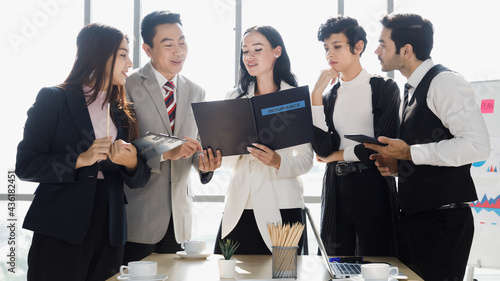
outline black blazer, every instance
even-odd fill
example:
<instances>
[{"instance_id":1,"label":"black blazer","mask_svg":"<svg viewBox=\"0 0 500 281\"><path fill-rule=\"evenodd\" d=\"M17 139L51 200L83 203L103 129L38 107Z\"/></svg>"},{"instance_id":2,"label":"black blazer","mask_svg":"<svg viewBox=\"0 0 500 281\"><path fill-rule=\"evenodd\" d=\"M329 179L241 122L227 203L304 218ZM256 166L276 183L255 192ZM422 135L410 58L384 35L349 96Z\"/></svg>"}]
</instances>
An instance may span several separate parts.
<instances>
[{"instance_id":1,"label":"black blazer","mask_svg":"<svg viewBox=\"0 0 500 281\"><path fill-rule=\"evenodd\" d=\"M393 138L397 136L397 131L399 126L398 109L400 104L399 89L396 83L392 79L375 76L370 79L370 83L372 91L373 124L375 137L384 136ZM329 131L326 132L314 126L315 139L312 143L314 151L320 156L324 157L328 156L332 153L339 150L340 142L340 137L334 126L333 115L337 94L340 83L337 83L328 94L323 97L324 110L326 121ZM355 145L354 152L361 162L374 166L374 161L368 159L370 155L376 153L372 150L365 148L363 144Z\"/></svg>"},{"instance_id":2,"label":"black blazer","mask_svg":"<svg viewBox=\"0 0 500 281\"><path fill-rule=\"evenodd\" d=\"M399 89L397 85L392 79L373 76L370 80L370 84L372 92L372 101L373 125L375 137L381 136L396 137L399 125L398 110L400 102ZM326 242L325 246L328 250L337 247L330 241L331 232L337 218L338 198L337 193L335 168L336 162L332 162L326 164L325 174L323 181L321 212L322 220L321 235ZM328 94L323 97L324 110L328 131L328 133L314 126L315 138L312 143L314 151L320 156L325 157L338 150L340 145L340 137L334 126L333 117L333 113L337 96L337 91L341 83L337 83ZM392 229L392 245L390 251L393 255L397 255L397 231L396 224L398 216L398 209L395 180L393 177L385 177L388 185L390 195L389 200L392 213L393 228ZM375 168L374 161L370 160L369 156L375 152L372 150L365 148L363 144L359 144L354 147L354 152L361 162Z\"/></svg>"},{"instance_id":3,"label":"black blazer","mask_svg":"<svg viewBox=\"0 0 500 281\"><path fill-rule=\"evenodd\" d=\"M53 87L41 89L34 104L29 110L22 141L18 145L16 164L16 174L21 180L39 182L34 199L26 215L23 227L32 231L60 239L73 244L78 244L83 241L89 227L97 182L98 165L96 164L75 170L76 161L79 154L87 150L95 139L93 128L81 86L76 86L69 90ZM108 167L103 171L108 189L108 201L111 245L115 246L124 244L126 240L126 221L125 206L126 200L123 190L124 181L129 187L139 188L146 184L150 176L150 168L140 157L135 175L129 175L124 167L106 161ZM120 121L123 111L117 108L117 104L112 104L112 114L118 129L117 139L127 140L128 132Z\"/></svg>"}]
</instances>

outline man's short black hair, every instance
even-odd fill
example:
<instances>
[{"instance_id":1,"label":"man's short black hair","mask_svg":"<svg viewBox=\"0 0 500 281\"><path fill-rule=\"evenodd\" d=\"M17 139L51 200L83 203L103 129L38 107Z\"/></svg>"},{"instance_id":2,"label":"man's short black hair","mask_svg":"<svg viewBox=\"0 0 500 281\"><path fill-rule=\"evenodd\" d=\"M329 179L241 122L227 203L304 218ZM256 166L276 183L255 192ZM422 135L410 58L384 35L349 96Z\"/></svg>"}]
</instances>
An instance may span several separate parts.
<instances>
[{"instance_id":1,"label":"man's short black hair","mask_svg":"<svg viewBox=\"0 0 500 281\"><path fill-rule=\"evenodd\" d=\"M149 14L143 18L141 25L141 35L144 43L148 45L152 48L153 46L153 39L156 34L156 26L168 23L174 24L177 23L182 26L182 23L180 19L180 14L167 11L154 11Z\"/></svg>"},{"instance_id":2,"label":"man's short black hair","mask_svg":"<svg viewBox=\"0 0 500 281\"><path fill-rule=\"evenodd\" d=\"M390 14L383 17L381 22L384 27L392 30L391 35L391 39L395 42L396 50L396 54L400 54L400 49L407 44L411 45L416 56L419 60L423 61L430 58L430 54L433 47L433 34L434 32L432 23L428 20L417 14L401 13L403 14Z\"/></svg>"}]
</instances>

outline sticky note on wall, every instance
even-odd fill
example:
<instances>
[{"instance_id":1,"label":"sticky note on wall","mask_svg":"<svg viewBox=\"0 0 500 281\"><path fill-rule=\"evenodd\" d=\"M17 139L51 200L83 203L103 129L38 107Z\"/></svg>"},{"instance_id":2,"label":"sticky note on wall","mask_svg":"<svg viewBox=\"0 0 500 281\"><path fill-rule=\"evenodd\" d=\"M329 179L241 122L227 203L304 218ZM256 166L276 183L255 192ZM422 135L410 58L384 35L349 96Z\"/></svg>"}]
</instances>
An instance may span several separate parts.
<instances>
[{"instance_id":1,"label":"sticky note on wall","mask_svg":"<svg viewBox=\"0 0 500 281\"><path fill-rule=\"evenodd\" d=\"M482 100L481 103L481 112L484 113L493 113L494 111L494 99L490 99L486 100Z\"/></svg>"}]
</instances>

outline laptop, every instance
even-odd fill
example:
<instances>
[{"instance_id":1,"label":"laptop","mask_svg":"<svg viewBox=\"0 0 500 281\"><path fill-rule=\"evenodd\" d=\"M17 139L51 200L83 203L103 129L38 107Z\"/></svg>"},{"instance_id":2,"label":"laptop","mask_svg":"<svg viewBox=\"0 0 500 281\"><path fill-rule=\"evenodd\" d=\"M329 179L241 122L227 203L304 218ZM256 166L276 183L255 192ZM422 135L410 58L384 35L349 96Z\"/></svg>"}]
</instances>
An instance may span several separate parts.
<instances>
[{"instance_id":1,"label":"laptop","mask_svg":"<svg viewBox=\"0 0 500 281\"><path fill-rule=\"evenodd\" d=\"M308 217L315 236L317 241L322 258L326 265L328 271L332 279L345 278L356 276L361 276L361 264L353 263L331 262L330 261L323 243L312 217L309 209L305 206L304 208ZM402 279L407 279L407 277L400 272L395 278Z\"/></svg>"},{"instance_id":2,"label":"laptop","mask_svg":"<svg viewBox=\"0 0 500 281\"><path fill-rule=\"evenodd\" d=\"M325 248L321 238L312 217L310 211L306 205L305 209L308 219L309 217L310 224L312 228L317 241L322 258L324 261L331 278L347 278L353 276L359 276L361 273L361 264L349 263L344 263L330 262Z\"/></svg>"}]
</instances>

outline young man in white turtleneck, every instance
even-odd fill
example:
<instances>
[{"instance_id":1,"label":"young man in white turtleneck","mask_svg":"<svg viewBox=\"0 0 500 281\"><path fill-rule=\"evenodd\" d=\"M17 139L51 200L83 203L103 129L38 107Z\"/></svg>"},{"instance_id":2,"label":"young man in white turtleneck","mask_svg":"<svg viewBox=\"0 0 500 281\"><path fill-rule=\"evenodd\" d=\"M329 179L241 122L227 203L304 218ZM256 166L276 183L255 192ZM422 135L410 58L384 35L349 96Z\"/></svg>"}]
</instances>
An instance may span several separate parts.
<instances>
[{"instance_id":1,"label":"young man in white turtleneck","mask_svg":"<svg viewBox=\"0 0 500 281\"><path fill-rule=\"evenodd\" d=\"M340 16L329 19L319 27L318 40L324 43L325 56L330 68L322 70L311 94L315 135L313 145L318 161L327 163L323 184L321 224L321 237L329 255L339 255L396 256L396 231L395 224L397 212L395 183L393 179L381 176L373 162L369 157L374 151L365 148L363 144L347 139L343 135L362 134L374 137L385 135L397 136L398 126L398 112L400 98L397 84L391 79L372 75L362 68L360 58L366 47L366 33L354 18ZM331 90L323 95L328 85L336 83Z\"/></svg>"}]
</instances>

